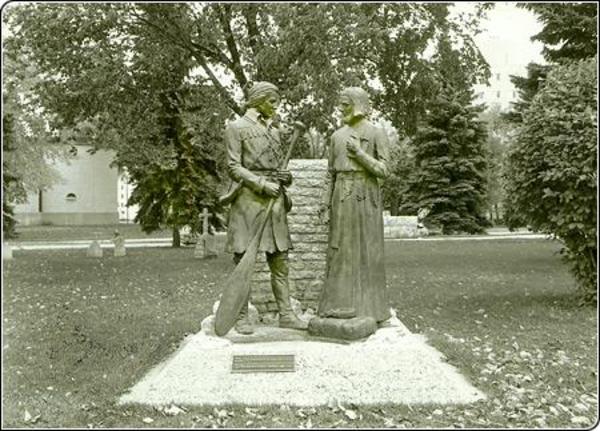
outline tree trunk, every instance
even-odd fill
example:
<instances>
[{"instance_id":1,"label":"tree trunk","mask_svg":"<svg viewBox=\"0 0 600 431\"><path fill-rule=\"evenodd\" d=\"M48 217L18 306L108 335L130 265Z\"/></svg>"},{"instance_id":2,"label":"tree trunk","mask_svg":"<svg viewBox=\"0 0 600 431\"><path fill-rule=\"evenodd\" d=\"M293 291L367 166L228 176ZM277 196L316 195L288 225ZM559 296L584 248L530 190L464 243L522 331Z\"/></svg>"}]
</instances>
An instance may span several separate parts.
<instances>
[{"instance_id":1,"label":"tree trunk","mask_svg":"<svg viewBox=\"0 0 600 431\"><path fill-rule=\"evenodd\" d=\"M177 248L179 248L181 245L181 241L180 232L178 228L173 228L172 231L172 247Z\"/></svg>"}]
</instances>

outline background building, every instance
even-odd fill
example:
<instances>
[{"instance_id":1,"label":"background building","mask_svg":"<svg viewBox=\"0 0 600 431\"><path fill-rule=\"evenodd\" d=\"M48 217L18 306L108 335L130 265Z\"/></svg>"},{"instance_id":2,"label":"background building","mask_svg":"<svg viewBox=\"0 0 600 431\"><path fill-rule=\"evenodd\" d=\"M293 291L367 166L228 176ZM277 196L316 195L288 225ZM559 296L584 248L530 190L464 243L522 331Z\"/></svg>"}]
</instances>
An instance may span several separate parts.
<instances>
[{"instance_id":1,"label":"background building","mask_svg":"<svg viewBox=\"0 0 600 431\"><path fill-rule=\"evenodd\" d=\"M489 107L497 103L502 110L508 110L511 102L519 97L516 89L510 80L510 75L527 76L526 66L532 62L544 64L545 62L541 54L543 44L539 42L532 42L531 37L541 31L543 27L532 12L516 7L516 3L498 2L489 13L487 19L482 22L482 32L475 37L475 41L481 52L490 66L491 76L488 85L477 85L474 89L478 97L477 103L486 103ZM456 3L466 10L472 9L474 3Z\"/></svg>"},{"instance_id":2,"label":"background building","mask_svg":"<svg viewBox=\"0 0 600 431\"><path fill-rule=\"evenodd\" d=\"M78 225L110 224L119 222L118 201L118 184L119 172L117 168L109 166L114 159L114 152L101 150L92 155L86 151L92 147L81 145L76 147L76 155L70 160L57 162L55 168L60 174L63 180L46 190L29 194L27 203L16 205L15 210L15 217L21 225L44 224Z\"/></svg>"}]
</instances>

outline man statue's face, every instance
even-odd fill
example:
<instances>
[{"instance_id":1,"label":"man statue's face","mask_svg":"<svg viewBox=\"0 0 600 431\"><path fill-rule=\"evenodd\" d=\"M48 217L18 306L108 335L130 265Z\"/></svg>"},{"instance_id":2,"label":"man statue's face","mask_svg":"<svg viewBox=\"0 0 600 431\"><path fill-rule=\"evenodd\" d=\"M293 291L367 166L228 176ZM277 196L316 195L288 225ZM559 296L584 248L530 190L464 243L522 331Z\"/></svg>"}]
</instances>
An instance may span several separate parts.
<instances>
[{"instance_id":1,"label":"man statue's face","mask_svg":"<svg viewBox=\"0 0 600 431\"><path fill-rule=\"evenodd\" d=\"M346 96L341 96L339 100L339 108L341 112L344 123L350 123L354 116L354 109L353 104L350 98Z\"/></svg>"},{"instance_id":2,"label":"man statue's face","mask_svg":"<svg viewBox=\"0 0 600 431\"><path fill-rule=\"evenodd\" d=\"M261 103L256 106L257 111L265 118L268 119L272 118L275 114L280 101L279 96L274 93L269 93Z\"/></svg>"}]
</instances>

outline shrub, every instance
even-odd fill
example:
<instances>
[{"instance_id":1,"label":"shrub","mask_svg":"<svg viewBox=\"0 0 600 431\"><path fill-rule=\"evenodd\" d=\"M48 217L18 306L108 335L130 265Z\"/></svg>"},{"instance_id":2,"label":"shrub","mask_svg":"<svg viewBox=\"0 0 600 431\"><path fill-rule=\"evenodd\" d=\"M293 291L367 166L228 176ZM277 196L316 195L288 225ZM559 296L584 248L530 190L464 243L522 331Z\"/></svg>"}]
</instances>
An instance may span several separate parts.
<instances>
[{"instance_id":1,"label":"shrub","mask_svg":"<svg viewBox=\"0 0 600 431\"><path fill-rule=\"evenodd\" d=\"M563 254L579 285L584 301L595 301L596 296L597 246L596 230L597 158L596 150L597 134L597 57L554 67L549 74L545 85L534 98L523 116L523 123L518 132L516 142L509 151L509 160L507 193L511 207L535 230L555 235L564 243Z\"/></svg>"}]
</instances>

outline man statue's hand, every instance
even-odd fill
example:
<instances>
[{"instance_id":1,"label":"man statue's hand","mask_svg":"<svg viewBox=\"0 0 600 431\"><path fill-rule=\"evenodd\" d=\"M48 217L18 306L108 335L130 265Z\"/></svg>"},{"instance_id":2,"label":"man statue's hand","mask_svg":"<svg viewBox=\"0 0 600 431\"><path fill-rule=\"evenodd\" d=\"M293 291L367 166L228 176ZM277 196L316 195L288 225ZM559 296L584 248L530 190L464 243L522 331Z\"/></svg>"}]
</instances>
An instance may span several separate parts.
<instances>
[{"instance_id":1,"label":"man statue's hand","mask_svg":"<svg viewBox=\"0 0 600 431\"><path fill-rule=\"evenodd\" d=\"M292 175L290 171L286 170L279 170L276 175L278 182L285 186L289 186L292 182Z\"/></svg>"},{"instance_id":2,"label":"man statue's hand","mask_svg":"<svg viewBox=\"0 0 600 431\"><path fill-rule=\"evenodd\" d=\"M356 141L352 140L346 142L346 148L348 157L352 158L356 157L357 152L360 150L360 147Z\"/></svg>"},{"instance_id":3,"label":"man statue's hand","mask_svg":"<svg viewBox=\"0 0 600 431\"><path fill-rule=\"evenodd\" d=\"M263 190L264 194L265 194L270 197L276 197L279 195L280 191L280 185L276 183L270 181L266 181L264 185Z\"/></svg>"}]
</instances>

